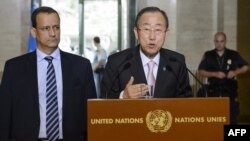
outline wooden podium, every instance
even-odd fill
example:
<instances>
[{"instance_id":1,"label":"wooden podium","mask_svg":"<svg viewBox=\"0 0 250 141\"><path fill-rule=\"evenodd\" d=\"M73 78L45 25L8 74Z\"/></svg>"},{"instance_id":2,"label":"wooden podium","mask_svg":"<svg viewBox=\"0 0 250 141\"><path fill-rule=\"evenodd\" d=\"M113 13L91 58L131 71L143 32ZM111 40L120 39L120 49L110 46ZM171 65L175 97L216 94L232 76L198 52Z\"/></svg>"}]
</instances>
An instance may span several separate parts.
<instances>
[{"instance_id":1,"label":"wooden podium","mask_svg":"<svg viewBox=\"0 0 250 141\"><path fill-rule=\"evenodd\" d=\"M224 125L229 123L229 98L169 98L167 99L135 99L137 100L126 99L122 100L118 99L114 100L112 99L96 99L88 100L88 141L164 141L162 140L179 141L199 141L203 140L210 141L214 141L223 140L224 134Z\"/></svg>"}]
</instances>

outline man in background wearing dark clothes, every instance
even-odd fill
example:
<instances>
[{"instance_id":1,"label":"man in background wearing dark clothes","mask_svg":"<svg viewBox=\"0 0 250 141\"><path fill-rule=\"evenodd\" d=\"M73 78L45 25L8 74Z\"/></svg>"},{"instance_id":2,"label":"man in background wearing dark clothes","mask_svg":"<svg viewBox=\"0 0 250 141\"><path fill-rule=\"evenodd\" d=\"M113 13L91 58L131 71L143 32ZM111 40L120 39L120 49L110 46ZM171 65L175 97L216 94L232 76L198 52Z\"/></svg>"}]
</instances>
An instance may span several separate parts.
<instances>
[{"instance_id":1,"label":"man in background wearing dark clothes","mask_svg":"<svg viewBox=\"0 0 250 141\"><path fill-rule=\"evenodd\" d=\"M219 32L215 34L214 39L215 49L205 52L205 53L201 62L198 69L201 76L208 77L208 82L209 84L207 90L209 98L210 97L229 97L230 99L230 123L233 124L237 124L237 117L239 113L239 103L237 97L238 95L237 90L238 86L236 77L240 74L246 73L248 70L248 64L238 53L238 52L226 48L226 37L225 33L221 32Z\"/></svg>"}]
</instances>

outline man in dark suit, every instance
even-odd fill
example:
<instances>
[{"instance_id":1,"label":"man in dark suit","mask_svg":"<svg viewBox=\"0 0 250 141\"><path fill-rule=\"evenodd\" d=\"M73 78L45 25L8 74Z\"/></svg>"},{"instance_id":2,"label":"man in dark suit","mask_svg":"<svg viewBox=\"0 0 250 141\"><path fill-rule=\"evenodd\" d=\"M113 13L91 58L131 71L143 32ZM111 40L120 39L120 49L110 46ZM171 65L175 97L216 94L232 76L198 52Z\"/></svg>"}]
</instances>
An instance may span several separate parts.
<instances>
[{"instance_id":1,"label":"man in dark suit","mask_svg":"<svg viewBox=\"0 0 250 141\"><path fill-rule=\"evenodd\" d=\"M88 59L61 51L58 47L60 39L60 18L57 12L53 9L49 7L41 7L32 12L32 34L36 39L37 43L37 47L36 51L8 60L5 65L3 76L0 88L0 141L40 141L44 140L57 141L86 141L87 137L87 99L92 98L96 98L96 92L90 63ZM52 112L48 107L51 107L56 110ZM51 95L55 98L53 100L49 101ZM49 127L52 122L54 128ZM49 57L52 62L47 62ZM57 115L53 117L48 115ZM48 119L49 116L52 120ZM52 102L54 105L50 105Z\"/></svg>"},{"instance_id":2,"label":"man in dark suit","mask_svg":"<svg viewBox=\"0 0 250 141\"><path fill-rule=\"evenodd\" d=\"M140 98L148 95L157 98L180 97L191 97L192 95L191 88L189 84L189 79L184 56L176 52L161 48L162 47L167 36L168 26L168 19L165 12L156 7L146 7L139 12L136 18L134 32L139 44L136 48L128 49L112 55L108 59L102 82L102 98Z\"/></svg>"}]
</instances>

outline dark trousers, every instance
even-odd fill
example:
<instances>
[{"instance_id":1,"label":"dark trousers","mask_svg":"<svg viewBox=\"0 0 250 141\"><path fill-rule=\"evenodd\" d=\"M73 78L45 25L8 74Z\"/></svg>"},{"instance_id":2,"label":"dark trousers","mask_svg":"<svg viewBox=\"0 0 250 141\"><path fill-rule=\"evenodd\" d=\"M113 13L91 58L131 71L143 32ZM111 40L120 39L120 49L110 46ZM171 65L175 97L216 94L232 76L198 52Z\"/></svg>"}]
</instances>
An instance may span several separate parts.
<instances>
[{"instance_id":1,"label":"dark trousers","mask_svg":"<svg viewBox=\"0 0 250 141\"><path fill-rule=\"evenodd\" d=\"M239 114L239 109L240 111L239 106L239 102L234 99L230 99L230 124L237 124L238 123L237 118Z\"/></svg>"},{"instance_id":2,"label":"dark trousers","mask_svg":"<svg viewBox=\"0 0 250 141\"><path fill-rule=\"evenodd\" d=\"M214 85L211 85L207 87L207 91L208 97L229 97L230 99L230 124L237 124L237 118L239 114L240 110L239 107L239 103L237 99L237 94L238 96L237 89L237 85L230 85L222 86L218 84Z\"/></svg>"}]
</instances>

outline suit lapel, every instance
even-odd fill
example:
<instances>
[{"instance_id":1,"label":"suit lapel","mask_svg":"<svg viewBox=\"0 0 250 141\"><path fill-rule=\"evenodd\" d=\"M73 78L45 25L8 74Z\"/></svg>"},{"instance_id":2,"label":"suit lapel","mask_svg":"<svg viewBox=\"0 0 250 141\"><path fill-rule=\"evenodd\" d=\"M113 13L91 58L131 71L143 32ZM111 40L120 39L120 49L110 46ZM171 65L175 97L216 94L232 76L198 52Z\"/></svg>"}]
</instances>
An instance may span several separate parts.
<instances>
[{"instance_id":1,"label":"suit lapel","mask_svg":"<svg viewBox=\"0 0 250 141\"><path fill-rule=\"evenodd\" d=\"M167 73L166 66L167 65L169 64L168 54L167 56L166 53L164 55L163 50L160 50L160 58L158 70L157 75L155 87L154 97L161 97L161 95L159 94L163 93L161 89L162 89L166 82L166 79L170 77L168 77L169 73Z\"/></svg>"},{"instance_id":2,"label":"suit lapel","mask_svg":"<svg viewBox=\"0 0 250 141\"><path fill-rule=\"evenodd\" d=\"M26 70L30 71L26 73L30 74L30 79L28 80L32 80L30 82L31 87L32 85L31 89L32 93L37 95L34 96L38 96L38 87L37 72L37 63L36 52L32 52L29 57L29 60L27 64L27 68L30 68Z\"/></svg>"},{"instance_id":3,"label":"suit lapel","mask_svg":"<svg viewBox=\"0 0 250 141\"><path fill-rule=\"evenodd\" d=\"M64 52L60 51L61 59L61 63L62 77L63 85L62 83L63 87L63 109L67 106L67 102L66 102L70 95L69 96L70 90L70 88L71 84L69 84L73 81L70 81L71 77L70 73L71 75L72 73L70 67L70 59Z\"/></svg>"},{"instance_id":4,"label":"suit lapel","mask_svg":"<svg viewBox=\"0 0 250 141\"><path fill-rule=\"evenodd\" d=\"M40 122L40 119L39 114L40 116L39 109L39 97L38 86L37 69L37 60L36 51L35 51L31 53L30 54L28 58L27 65L27 72L28 70L27 74L29 74L27 80L30 80L28 85L30 86L30 92L31 96L33 99L34 103L33 103L35 108L36 106L37 110L34 110L36 117L35 115L36 119L34 119L38 122Z\"/></svg>"},{"instance_id":5,"label":"suit lapel","mask_svg":"<svg viewBox=\"0 0 250 141\"><path fill-rule=\"evenodd\" d=\"M134 84L143 83L147 84L147 82L144 71L143 67L142 62L139 51L139 47L137 47L137 48L133 53L134 57L131 62L132 66L131 64L131 71L132 77L133 75L135 79L134 80Z\"/></svg>"}]
</instances>

